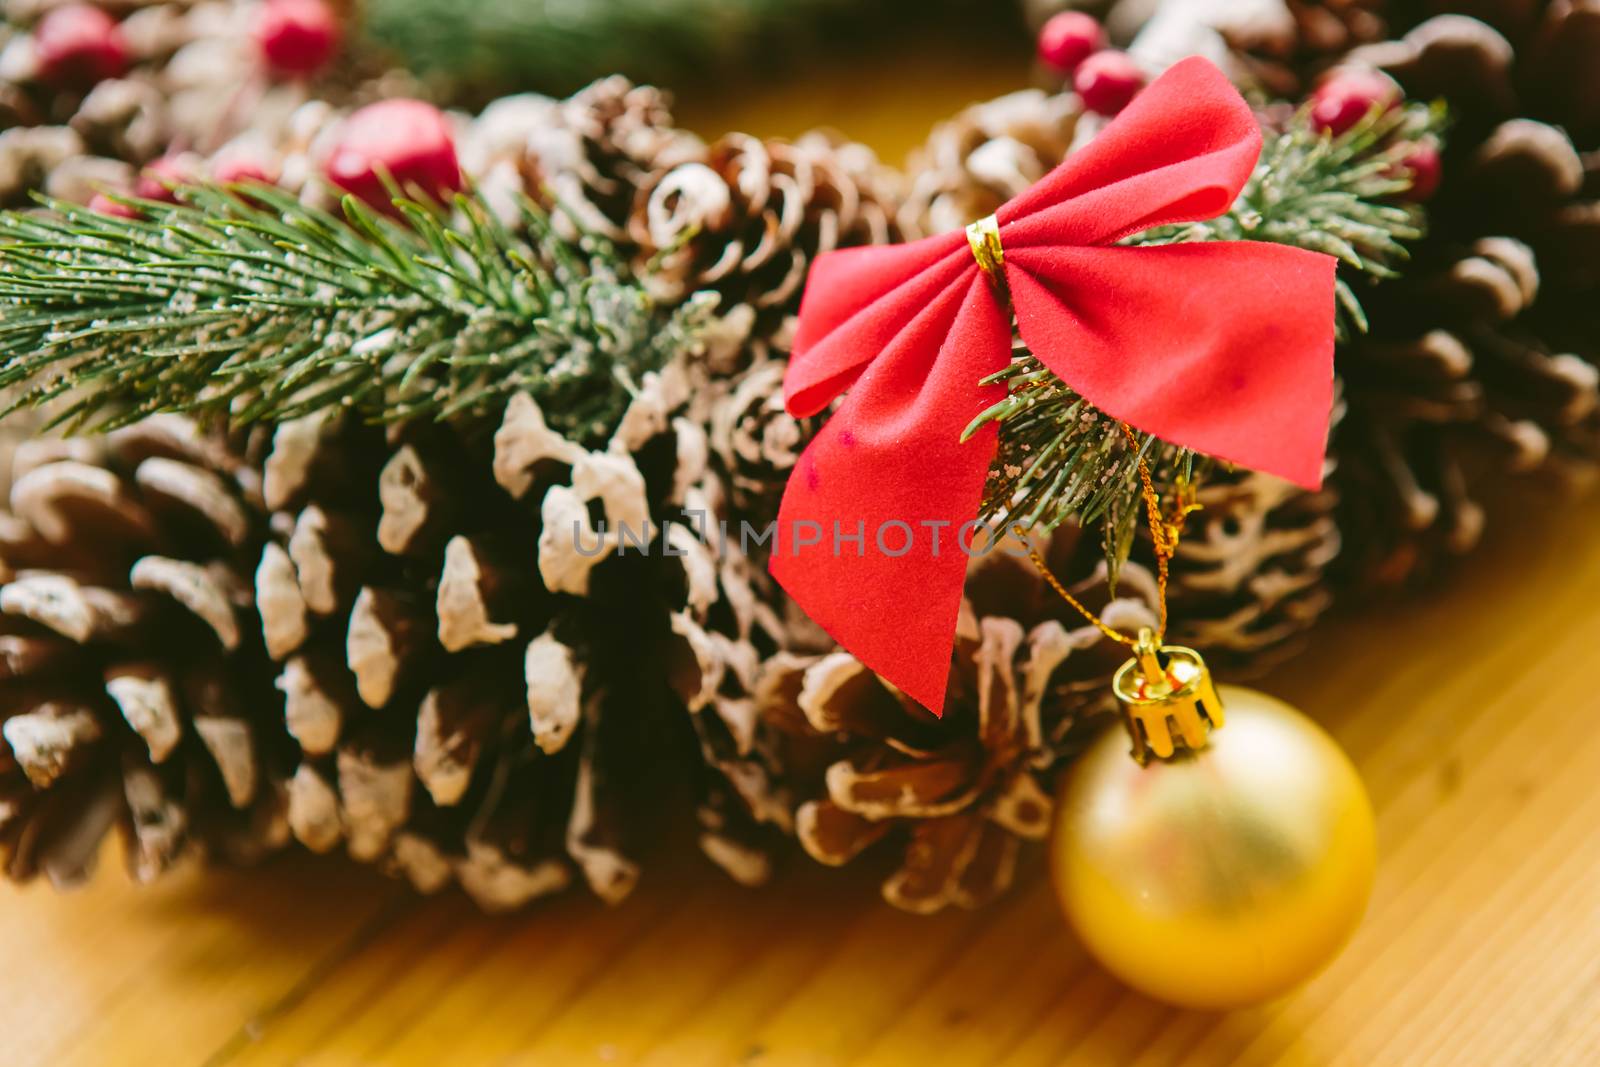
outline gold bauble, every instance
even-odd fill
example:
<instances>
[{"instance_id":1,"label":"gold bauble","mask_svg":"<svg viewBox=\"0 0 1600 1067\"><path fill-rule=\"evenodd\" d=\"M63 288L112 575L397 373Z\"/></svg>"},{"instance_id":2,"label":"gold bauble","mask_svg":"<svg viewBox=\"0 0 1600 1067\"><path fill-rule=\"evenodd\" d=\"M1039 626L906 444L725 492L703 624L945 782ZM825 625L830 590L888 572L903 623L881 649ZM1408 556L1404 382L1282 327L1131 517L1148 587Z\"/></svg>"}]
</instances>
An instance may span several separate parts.
<instances>
[{"instance_id":1,"label":"gold bauble","mask_svg":"<svg viewBox=\"0 0 1600 1067\"><path fill-rule=\"evenodd\" d=\"M1333 958L1361 919L1375 874L1375 830L1370 803L1354 767L1330 737L1290 705L1249 688L1217 687L1227 719L1196 752L1180 750L1173 758L1135 762L1125 730L1107 730L1064 776L1050 861L1061 907L1092 955L1129 986L1175 1005L1211 1009L1242 1007L1272 999L1308 979Z\"/></svg>"}]
</instances>

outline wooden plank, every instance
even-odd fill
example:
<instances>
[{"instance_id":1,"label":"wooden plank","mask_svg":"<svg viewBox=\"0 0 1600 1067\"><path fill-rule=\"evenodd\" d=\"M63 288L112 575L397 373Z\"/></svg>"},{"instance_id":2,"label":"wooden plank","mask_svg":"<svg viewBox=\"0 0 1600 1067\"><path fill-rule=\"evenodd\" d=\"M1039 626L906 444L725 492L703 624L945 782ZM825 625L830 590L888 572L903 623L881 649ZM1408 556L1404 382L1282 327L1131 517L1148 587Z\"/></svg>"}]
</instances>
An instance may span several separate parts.
<instances>
[{"instance_id":1,"label":"wooden plank","mask_svg":"<svg viewBox=\"0 0 1600 1067\"><path fill-rule=\"evenodd\" d=\"M117 870L106 870L84 890L62 895L42 886L0 891L0 940L7 962L0 985L0 1063L43 1066L203 1064L249 1018L280 1002L350 946L354 939L400 897L400 887L349 865L296 857L255 871L186 871L152 887L132 887Z\"/></svg>"}]
</instances>

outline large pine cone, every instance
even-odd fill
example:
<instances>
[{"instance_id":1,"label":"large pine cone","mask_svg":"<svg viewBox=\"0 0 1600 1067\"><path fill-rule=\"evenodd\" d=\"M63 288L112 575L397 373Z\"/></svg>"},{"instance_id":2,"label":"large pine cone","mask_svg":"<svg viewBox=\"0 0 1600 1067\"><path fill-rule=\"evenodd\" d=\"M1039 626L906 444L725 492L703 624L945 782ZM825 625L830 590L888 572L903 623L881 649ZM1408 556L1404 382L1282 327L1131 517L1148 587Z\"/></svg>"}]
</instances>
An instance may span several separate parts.
<instances>
[{"instance_id":1,"label":"large pine cone","mask_svg":"<svg viewBox=\"0 0 1600 1067\"><path fill-rule=\"evenodd\" d=\"M1518 4L1440 3L1429 8L1469 11L1493 18L1499 28L1460 14L1445 14L1418 24L1399 40L1357 49L1344 62L1376 66L1395 76L1414 98L1444 98L1453 109L1442 186L1430 209L1430 233L1404 277L1380 286L1369 298L1372 333L1340 356L1351 414L1338 440L1349 560L1367 578L1390 582L1428 571L1431 560L1475 546L1485 518L1475 498L1477 483L1509 473L1548 472L1587 485L1600 471L1600 322L1593 310L1600 288L1600 65L1600 7L1586 3ZM1392 18L1411 9L1394 4Z\"/></svg>"},{"instance_id":2,"label":"large pine cone","mask_svg":"<svg viewBox=\"0 0 1600 1067\"><path fill-rule=\"evenodd\" d=\"M429 426L382 434L323 420L284 425L266 467L265 492L279 534L262 555L256 583L270 653L281 663L288 725L306 755L290 786L290 822L298 839L319 852L343 843L357 859L392 862L425 891L456 880L485 908L506 909L568 884L574 870L607 901L627 895L639 873L636 847L673 784L662 769L696 768L705 851L742 880L765 877L768 828L783 830L788 816L752 704L756 671L784 642L769 590L738 552L736 535L720 554L715 549L718 521L726 515L697 422L678 416L690 393L675 367L649 378L606 449L595 452L550 430L531 397L513 400L498 431Z\"/></svg>"},{"instance_id":3,"label":"large pine cone","mask_svg":"<svg viewBox=\"0 0 1600 1067\"><path fill-rule=\"evenodd\" d=\"M1100 723L1089 722L1111 706L1109 676L1128 654L1074 612L1042 580L1029 561L996 551L975 561L969 571L944 714L936 719L842 651L819 657L775 657L763 677L763 713L790 741L796 787L803 794L795 825L801 845L818 862L840 866L869 851L885 855L895 867L881 888L891 905L925 914L948 906L977 907L1009 887L1022 842L1045 837L1052 813L1052 772ZM1118 598L1108 602L1099 545L1064 527L1054 538L1047 558L1057 574L1111 625L1129 633L1154 624L1155 583L1147 571L1133 564L1122 573Z\"/></svg>"},{"instance_id":4,"label":"large pine cone","mask_svg":"<svg viewBox=\"0 0 1600 1067\"><path fill-rule=\"evenodd\" d=\"M1325 576L1341 550L1341 534L1335 515L1339 495L1330 487L1311 494L1270 475L1241 470L1214 473L1196 493L1202 509L1189 517L1173 567L1169 593L1171 636L1176 643L1200 648L1214 667L1254 673L1298 651L1300 640L1332 605L1333 595Z\"/></svg>"},{"instance_id":5,"label":"large pine cone","mask_svg":"<svg viewBox=\"0 0 1600 1067\"><path fill-rule=\"evenodd\" d=\"M246 860L287 843L285 780L294 758L251 605L249 573L267 531L256 469L226 441L175 417L157 417L103 438L28 442L16 450L10 510L0 517L0 667L7 698L0 730L0 852L8 877L23 881L42 871L57 884L75 883L91 871L104 836L115 827L123 838L128 868L139 880L151 879L187 852Z\"/></svg>"}]
</instances>

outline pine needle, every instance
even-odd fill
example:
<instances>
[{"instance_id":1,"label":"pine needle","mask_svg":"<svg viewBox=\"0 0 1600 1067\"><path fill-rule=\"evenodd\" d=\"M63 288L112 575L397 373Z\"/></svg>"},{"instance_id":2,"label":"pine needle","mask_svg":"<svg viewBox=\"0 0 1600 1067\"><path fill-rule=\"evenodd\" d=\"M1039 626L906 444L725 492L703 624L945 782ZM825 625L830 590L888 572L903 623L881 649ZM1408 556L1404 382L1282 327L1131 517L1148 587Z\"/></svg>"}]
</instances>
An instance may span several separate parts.
<instances>
[{"instance_id":1,"label":"pine needle","mask_svg":"<svg viewBox=\"0 0 1600 1067\"><path fill-rule=\"evenodd\" d=\"M703 299L668 315L628 276L623 258L603 241L563 242L529 202L516 228L503 224L475 195L456 198L451 214L399 200L400 219L383 216L347 197L342 218L302 204L283 191L252 185L245 188L185 187L179 205L127 199L142 217L128 220L45 199L42 211L0 212L0 387L23 390L10 408L51 403L55 423L110 428L162 410L222 414L236 422L282 420L336 404L374 421L435 417L491 407L512 391L531 391L556 429L593 444L608 435L629 399L618 378L637 379L690 342L711 311Z\"/></svg>"}]
</instances>

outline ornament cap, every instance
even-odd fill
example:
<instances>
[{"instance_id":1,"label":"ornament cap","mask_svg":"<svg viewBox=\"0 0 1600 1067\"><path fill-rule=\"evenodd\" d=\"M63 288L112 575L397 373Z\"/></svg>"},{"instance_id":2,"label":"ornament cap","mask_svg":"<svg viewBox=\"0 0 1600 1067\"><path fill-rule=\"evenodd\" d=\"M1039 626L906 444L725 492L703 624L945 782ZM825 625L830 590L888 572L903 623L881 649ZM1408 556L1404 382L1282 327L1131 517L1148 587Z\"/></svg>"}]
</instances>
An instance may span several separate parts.
<instances>
[{"instance_id":1,"label":"ornament cap","mask_svg":"<svg viewBox=\"0 0 1600 1067\"><path fill-rule=\"evenodd\" d=\"M1132 756L1143 765L1151 754L1167 760L1180 751L1197 751L1206 745L1209 732L1224 725L1224 712L1208 669L1197 651L1179 646L1161 645L1154 631L1144 627L1133 647L1134 657L1125 663L1113 678L1113 690L1126 711L1128 728L1133 742Z\"/></svg>"}]
</instances>

